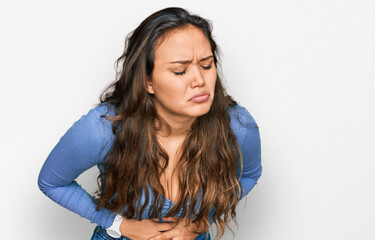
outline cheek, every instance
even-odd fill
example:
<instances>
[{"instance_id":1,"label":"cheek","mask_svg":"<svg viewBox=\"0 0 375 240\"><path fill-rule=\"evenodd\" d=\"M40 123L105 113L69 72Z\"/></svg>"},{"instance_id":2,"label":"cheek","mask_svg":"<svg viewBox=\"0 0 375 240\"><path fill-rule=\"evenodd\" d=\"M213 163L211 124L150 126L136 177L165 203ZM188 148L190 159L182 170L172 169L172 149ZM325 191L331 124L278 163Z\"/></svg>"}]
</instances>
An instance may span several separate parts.
<instances>
[{"instance_id":1,"label":"cheek","mask_svg":"<svg viewBox=\"0 0 375 240\"><path fill-rule=\"evenodd\" d=\"M210 72L206 75L206 79L207 85L208 83L210 87L213 88L214 88L216 82L217 76L216 68L214 71Z\"/></svg>"},{"instance_id":2,"label":"cheek","mask_svg":"<svg viewBox=\"0 0 375 240\"><path fill-rule=\"evenodd\" d=\"M180 79L174 77L169 74L165 74L163 75L159 75L159 77L155 82L154 91L155 89L155 94L159 100L163 101L167 101L171 103L178 101L184 98L186 91L187 87L187 81L184 81Z\"/></svg>"}]
</instances>

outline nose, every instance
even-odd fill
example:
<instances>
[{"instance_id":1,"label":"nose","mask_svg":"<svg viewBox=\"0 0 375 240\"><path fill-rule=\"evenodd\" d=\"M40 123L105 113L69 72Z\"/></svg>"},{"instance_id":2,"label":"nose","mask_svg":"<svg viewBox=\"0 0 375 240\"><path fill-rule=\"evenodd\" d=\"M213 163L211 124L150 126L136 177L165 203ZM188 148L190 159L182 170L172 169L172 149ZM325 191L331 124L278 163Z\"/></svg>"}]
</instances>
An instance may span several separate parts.
<instances>
[{"instance_id":1,"label":"nose","mask_svg":"<svg viewBox=\"0 0 375 240\"><path fill-rule=\"evenodd\" d=\"M204 77L202 73L203 70L199 67L201 66L195 66L193 67L193 71L194 73L193 78L191 82L191 87L193 88L199 86L203 86L205 82Z\"/></svg>"}]
</instances>

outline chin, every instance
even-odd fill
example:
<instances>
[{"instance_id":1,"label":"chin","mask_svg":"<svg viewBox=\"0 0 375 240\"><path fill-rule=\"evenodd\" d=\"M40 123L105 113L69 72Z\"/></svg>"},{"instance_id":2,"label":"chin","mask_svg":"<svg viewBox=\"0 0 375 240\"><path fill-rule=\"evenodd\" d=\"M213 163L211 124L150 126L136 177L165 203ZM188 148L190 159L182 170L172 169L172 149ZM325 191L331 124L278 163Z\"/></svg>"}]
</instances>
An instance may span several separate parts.
<instances>
[{"instance_id":1,"label":"chin","mask_svg":"<svg viewBox=\"0 0 375 240\"><path fill-rule=\"evenodd\" d=\"M203 116L204 115L208 113L211 107L211 103L207 104L203 104L196 106L192 107L191 111L189 111L190 114L188 115L195 117Z\"/></svg>"}]
</instances>

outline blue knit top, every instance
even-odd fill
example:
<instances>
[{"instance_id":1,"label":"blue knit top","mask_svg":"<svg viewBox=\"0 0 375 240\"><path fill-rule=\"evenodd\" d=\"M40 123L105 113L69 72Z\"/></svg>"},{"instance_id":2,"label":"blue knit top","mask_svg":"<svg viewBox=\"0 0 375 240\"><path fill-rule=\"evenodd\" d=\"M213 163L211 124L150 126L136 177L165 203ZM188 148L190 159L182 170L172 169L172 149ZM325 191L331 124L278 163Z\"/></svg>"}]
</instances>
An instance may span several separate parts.
<instances>
[{"instance_id":1,"label":"blue knit top","mask_svg":"<svg viewBox=\"0 0 375 240\"><path fill-rule=\"evenodd\" d=\"M109 109L108 115L113 117L114 113L113 108L108 109L108 104L103 103L93 108L85 115L75 122L60 139L56 146L52 149L40 171L38 181L38 186L44 194L60 205L101 226L107 228L111 226L115 218L116 214L104 208L97 211L93 201L93 197L89 194L76 182L76 178L83 172L96 165L101 173L103 170L103 163L105 156L110 150L114 140L114 135L112 131L112 122L99 116L106 114ZM261 148L259 131L258 126L254 119L246 109L239 105L227 108L231 120L230 124L241 150L243 161L242 176L240 169L237 172L238 177L241 176L240 181L244 190L241 195L241 200L254 187L262 173L261 158ZM161 215L166 214L168 210L174 203L170 200L166 198ZM147 218L149 209L151 209L152 202L150 201L142 215L142 218Z\"/></svg>"}]
</instances>

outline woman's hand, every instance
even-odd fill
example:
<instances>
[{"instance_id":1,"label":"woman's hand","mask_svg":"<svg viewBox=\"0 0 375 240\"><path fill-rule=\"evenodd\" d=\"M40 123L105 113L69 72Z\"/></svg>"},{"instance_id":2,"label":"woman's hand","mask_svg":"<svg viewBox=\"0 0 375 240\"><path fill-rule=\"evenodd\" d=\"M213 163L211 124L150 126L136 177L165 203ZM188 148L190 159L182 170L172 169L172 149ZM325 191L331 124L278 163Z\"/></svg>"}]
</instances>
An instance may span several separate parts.
<instances>
[{"instance_id":1,"label":"woman's hand","mask_svg":"<svg viewBox=\"0 0 375 240\"><path fill-rule=\"evenodd\" d=\"M197 225L193 223L192 222L188 228L187 223L188 219L178 218L163 218L164 221L172 221L176 223L175 227L171 229L152 237L147 240L192 240L196 238L199 234L194 234L196 233L192 232L197 230Z\"/></svg>"},{"instance_id":2,"label":"woman's hand","mask_svg":"<svg viewBox=\"0 0 375 240\"><path fill-rule=\"evenodd\" d=\"M121 235L131 239L134 240L147 240L151 238L156 235L159 235L162 231L166 231L170 230L174 227L176 226L177 222L167 223L159 223L158 220L146 219L140 221L138 220L131 220L124 218L123 219L120 226Z\"/></svg>"}]
</instances>

